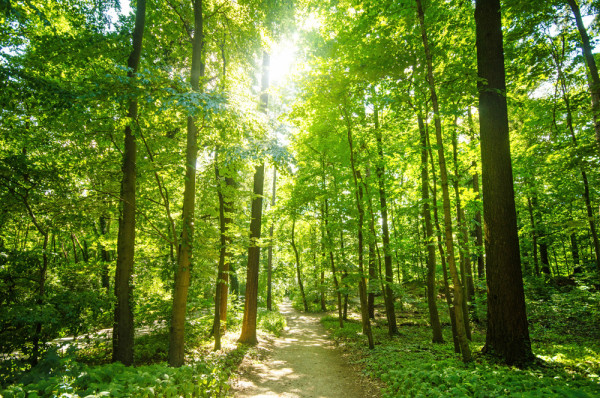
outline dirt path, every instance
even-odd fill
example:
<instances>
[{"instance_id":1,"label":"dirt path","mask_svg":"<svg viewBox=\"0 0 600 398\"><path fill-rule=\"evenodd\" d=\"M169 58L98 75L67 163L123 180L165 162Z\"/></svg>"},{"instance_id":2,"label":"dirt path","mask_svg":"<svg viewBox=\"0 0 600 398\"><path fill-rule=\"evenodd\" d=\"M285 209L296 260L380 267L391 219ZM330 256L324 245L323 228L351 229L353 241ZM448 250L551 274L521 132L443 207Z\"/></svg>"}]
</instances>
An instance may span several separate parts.
<instances>
[{"instance_id":1,"label":"dirt path","mask_svg":"<svg viewBox=\"0 0 600 398\"><path fill-rule=\"evenodd\" d=\"M341 351L333 346L319 320L319 315L304 314L294 310L288 301L279 306L280 312L287 318L287 328L281 337L260 343L268 353L264 359L253 363L242 362L242 376L233 387L232 396L242 398L246 397L327 398L341 397L346 398L355 398L375 397L379 395L376 389L368 384L343 358Z\"/></svg>"}]
</instances>

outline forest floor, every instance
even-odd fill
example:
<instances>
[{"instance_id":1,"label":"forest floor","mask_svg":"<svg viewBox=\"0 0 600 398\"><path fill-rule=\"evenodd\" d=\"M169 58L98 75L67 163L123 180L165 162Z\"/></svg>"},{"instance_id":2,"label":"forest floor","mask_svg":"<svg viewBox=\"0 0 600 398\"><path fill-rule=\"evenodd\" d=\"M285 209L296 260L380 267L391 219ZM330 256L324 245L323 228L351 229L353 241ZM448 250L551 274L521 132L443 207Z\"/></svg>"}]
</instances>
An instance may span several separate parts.
<instances>
[{"instance_id":1,"label":"forest floor","mask_svg":"<svg viewBox=\"0 0 600 398\"><path fill-rule=\"evenodd\" d=\"M287 326L280 337L273 337L260 342L258 359L246 357L240 366L241 376L232 385L231 397L301 397L305 398L330 397L359 398L380 396L378 387L347 362L341 349L334 346L320 320L321 316L317 314L300 313L294 309L288 300L279 305L279 310L286 318Z\"/></svg>"}]
</instances>

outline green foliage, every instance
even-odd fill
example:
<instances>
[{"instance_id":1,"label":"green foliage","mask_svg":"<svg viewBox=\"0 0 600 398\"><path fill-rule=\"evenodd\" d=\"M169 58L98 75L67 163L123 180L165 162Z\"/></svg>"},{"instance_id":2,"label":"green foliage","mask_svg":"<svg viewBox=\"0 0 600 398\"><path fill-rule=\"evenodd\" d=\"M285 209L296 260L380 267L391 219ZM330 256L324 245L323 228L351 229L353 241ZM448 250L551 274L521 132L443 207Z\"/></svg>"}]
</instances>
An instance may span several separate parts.
<instances>
[{"instance_id":1,"label":"green foliage","mask_svg":"<svg viewBox=\"0 0 600 398\"><path fill-rule=\"evenodd\" d=\"M157 396L166 397L218 397L225 396L228 389L227 380L228 374L220 369L218 364L201 362L197 362L177 368L172 368L163 363L136 367L127 367L119 363L97 366L90 366L76 362L71 359L51 356L39 364L22 382L8 387L0 392L5 397L65 396L76 397L100 397L104 396L119 397L153 397Z\"/></svg>"},{"instance_id":2,"label":"green foliage","mask_svg":"<svg viewBox=\"0 0 600 398\"><path fill-rule=\"evenodd\" d=\"M388 338L385 325L376 322L373 326L376 341L380 343L372 350L366 350L360 322L353 320L345 322L343 330L339 328L337 317L327 316L321 320L337 342L344 345L352 351L356 362L361 364L369 376L381 379L386 385L384 397L438 397L455 396L484 397L507 396L538 397L554 396L575 397L594 397L600 394L598 379L600 372L600 347L597 343L596 330L588 322L596 322L597 310L586 312L588 305L597 308L598 292L580 287L561 292L555 288L550 301L544 301L535 295L535 284L528 282L527 287L529 316L533 349L540 359L528 368L506 367L483 355L477 355L474 362L464 365L453 351L449 326L443 327L446 344L432 344L430 328L426 320L427 314L422 295L414 296L419 290L407 289L408 302L404 304L407 310L399 314L401 320L398 337ZM582 335L564 324L570 320L577 320L589 328L587 334ZM473 335L473 346L480 349L484 342L484 331L476 328ZM441 311L442 321L447 315L446 306L440 301L437 306Z\"/></svg>"},{"instance_id":3,"label":"green foliage","mask_svg":"<svg viewBox=\"0 0 600 398\"><path fill-rule=\"evenodd\" d=\"M267 331L279 337L286 326L286 320L284 316L278 312L274 311L259 310L258 315L258 324L259 328Z\"/></svg>"}]
</instances>

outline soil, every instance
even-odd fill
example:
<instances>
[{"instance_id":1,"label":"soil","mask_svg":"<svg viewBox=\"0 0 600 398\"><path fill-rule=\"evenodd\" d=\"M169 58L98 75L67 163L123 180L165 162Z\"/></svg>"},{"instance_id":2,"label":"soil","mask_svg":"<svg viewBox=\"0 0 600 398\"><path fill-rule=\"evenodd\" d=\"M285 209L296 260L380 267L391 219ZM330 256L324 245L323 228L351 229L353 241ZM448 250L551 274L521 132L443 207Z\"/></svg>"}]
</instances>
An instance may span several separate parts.
<instances>
[{"instance_id":1,"label":"soil","mask_svg":"<svg viewBox=\"0 0 600 398\"><path fill-rule=\"evenodd\" d=\"M240 367L240 377L232 386L232 396L240 398L250 397L323 398L333 398L337 397L352 398L379 397L380 393L377 387L345 360L343 352L332 343L320 321L322 315L301 313L293 309L288 301L279 306L280 312L286 317L287 326L280 338L273 337L267 340L263 339L258 347L259 359L245 358Z\"/></svg>"}]
</instances>

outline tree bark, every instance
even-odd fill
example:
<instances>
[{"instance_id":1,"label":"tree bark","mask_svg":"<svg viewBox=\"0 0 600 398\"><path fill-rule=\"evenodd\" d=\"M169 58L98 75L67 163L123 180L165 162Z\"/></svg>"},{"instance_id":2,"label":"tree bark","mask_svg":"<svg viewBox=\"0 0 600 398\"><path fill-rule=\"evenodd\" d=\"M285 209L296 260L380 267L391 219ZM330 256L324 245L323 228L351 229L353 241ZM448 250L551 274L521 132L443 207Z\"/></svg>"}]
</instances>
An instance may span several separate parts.
<instances>
[{"instance_id":1,"label":"tree bark","mask_svg":"<svg viewBox=\"0 0 600 398\"><path fill-rule=\"evenodd\" d=\"M526 313L518 237L510 150L503 47L501 25L500 0L477 0L475 13L477 58L479 82L479 102L484 218L485 225L486 269L488 289L488 325L484 352L497 355L509 364L529 362L534 358L531 350Z\"/></svg>"},{"instance_id":2,"label":"tree bark","mask_svg":"<svg viewBox=\"0 0 600 398\"><path fill-rule=\"evenodd\" d=\"M374 349L374 342L370 322L367 303L367 283L364 270L363 261L363 225L364 219L363 198L362 181L359 185L359 180L361 180L360 171L356 169L353 147L352 132L350 125L349 115L345 114L349 147L350 151L351 165L355 188L356 203L358 214L358 255L359 281L359 293L363 331L368 339L368 345L370 349Z\"/></svg>"},{"instance_id":3,"label":"tree bark","mask_svg":"<svg viewBox=\"0 0 600 398\"><path fill-rule=\"evenodd\" d=\"M418 114L418 125L420 134L421 154L421 187L423 206L423 217L425 225L425 244L427 252L427 298L430 322L432 329L432 343L444 343L436 300L437 293L435 277L436 261L434 242L433 229L431 219L430 200L429 196L428 159L426 132L422 116Z\"/></svg>"},{"instance_id":4,"label":"tree bark","mask_svg":"<svg viewBox=\"0 0 600 398\"><path fill-rule=\"evenodd\" d=\"M589 72L589 84L592 106L592 111L596 142L598 147L598 151L600 152L600 79L598 70L592 50L589 37L583 23L580 10L576 0L567 0L576 20L576 24L580 34L582 42L582 50Z\"/></svg>"},{"instance_id":5,"label":"tree bark","mask_svg":"<svg viewBox=\"0 0 600 398\"><path fill-rule=\"evenodd\" d=\"M375 106L374 114L375 122L375 132L377 144L378 156L379 158L377 163L376 170L378 181L380 203L382 223L382 237L384 253L385 275L385 295L384 295L386 310L386 316L388 324L388 332L390 336L398 334L398 330L395 313L394 302L394 294L392 289L393 281L392 256L391 257L390 238L388 220L387 197L385 187L385 162L383 150L382 134L379 127L379 115L377 106Z\"/></svg>"},{"instance_id":6,"label":"tree bark","mask_svg":"<svg viewBox=\"0 0 600 398\"><path fill-rule=\"evenodd\" d=\"M123 176L121 186L121 216L119 226L117 249L117 255L114 290L116 299L114 313L114 318L112 342L113 347L112 362L119 361L128 366L133 365L134 330L132 304L133 294L132 277L134 265L135 237L136 185L136 140L132 130L132 125L138 116L138 103L136 98L129 100L128 116L129 121L125 128L125 135L122 170ZM138 0L137 4L135 24L133 35L133 47L128 59L128 80L133 83L139 66L141 55L144 30L146 1Z\"/></svg>"},{"instance_id":7,"label":"tree bark","mask_svg":"<svg viewBox=\"0 0 600 398\"><path fill-rule=\"evenodd\" d=\"M292 225L291 236L291 244L295 255L296 265L297 280L301 295L303 304L304 311L308 313L308 306L306 298L303 284L301 274L301 266L299 253L296 246L295 241L295 231L296 219L294 216Z\"/></svg>"},{"instance_id":8,"label":"tree bark","mask_svg":"<svg viewBox=\"0 0 600 398\"><path fill-rule=\"evenodd\" d=\"M187 299L191 275L195 211L196 168L198 148L197 141L198 130L195 116L188 116L187 121L186 154L186 172L183 201L182 218L182 229L180 243L178 250L176 267L169 341L168 364L173 367L181 367L184 362L184 340ZM204 65L202 60L204 43L203 22L203 0L194 0L193 7L194 11L195 31L193 41L191 76L190 80L192 88L196 92L200 91L200 79L204 74Z\"/></svg>"},{"instance_id":9,"label":"tree bark","mask_svg":"<svg viewBox=\"0 0 600 398\"><path fill-rule=\"evenodd\" d=\"M438 159L440 170L445 228L444 228L448 262L450 273L452 277L454 285L454 295L456 326L463 361L467 362L471 361L471 354L464 326L464 319L465 315L462 308L463 297L461 284L455 262L454 245L453 241L452 220L450 208L450 199L448 187L448 177L443 146L441 122L433 71L432 55L429 47L424 18L424 12L422 7L421 0L416 0L418 17L421 28L421 33L426 59L427 73L427 77L433 109L436 134L436 140L438 148Z\"/></svg>"},{"instance_id":10,"label":"tree bark","mask_svg":"<svg viewBox=\"0 0 600 398\"><path fill-rule=\"evenodd\" d=\"M273 249L273 242L274 222L272 219L271 224L269 231L269 245L268 249L267 272L267 310L272 312L272 271ZM271 211L275 205L276 197L276 189L277 171L275 167L273 169L272 193L271 204Z\"/></svg>"},{"instance_id":11,"label":"tree bark","mask_svg":"<svg viewBox=\"0 0 600 398\"><path fill-rule=\"evenodd\" d=\"M263 192L264 182L264 161L255 168L250 230L250 242L248 253L247 273L244 312L241 335L238 340L239 343L254 345L258 343L256 332L257 304L258 294L258 281L260 261L260 247L259 243L261 235L262 211ZM260 109L266 113L268 105L268 95L267 91L269 83L269 54L264 50L262 65L263 69L261 90Z\"/></svg>"},{"instance_id":12,"label":"tree bark","mask_svg":"<svg viewBox=\"0 0 600 398\"><path fill-rule=\"evenodd\" d=\"M426 133L428 153L429 153L432 177L432 187L431 191L432 197L434 219L434 223L436 230L436 234L437 245L441 261L443 273L444 294L448 308L451 325L453 339L454 349L456 353L460 353L460 347L456 325L456 320L452 297L448 281L448 273L445 253L441 238L442 234L439 220L437 194L437 179L435 167L435 163L428 132L428 128L425 128Z\"/></svg>"}]
</instances>

